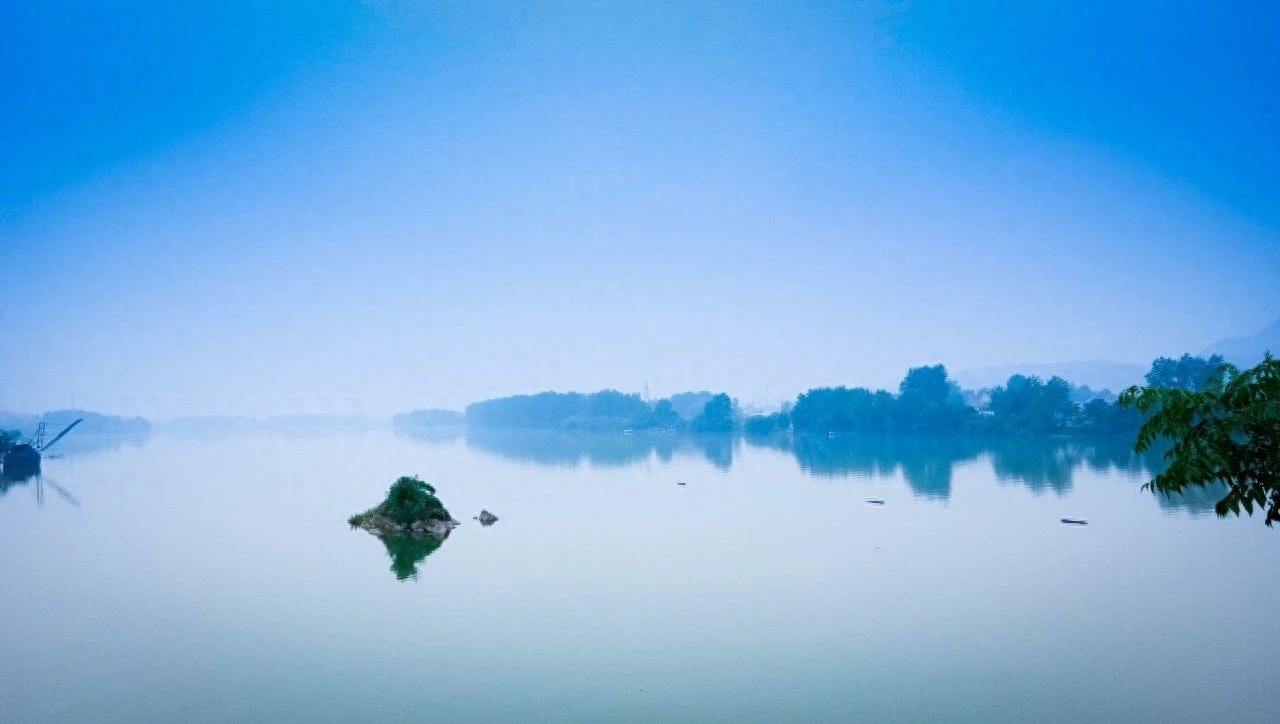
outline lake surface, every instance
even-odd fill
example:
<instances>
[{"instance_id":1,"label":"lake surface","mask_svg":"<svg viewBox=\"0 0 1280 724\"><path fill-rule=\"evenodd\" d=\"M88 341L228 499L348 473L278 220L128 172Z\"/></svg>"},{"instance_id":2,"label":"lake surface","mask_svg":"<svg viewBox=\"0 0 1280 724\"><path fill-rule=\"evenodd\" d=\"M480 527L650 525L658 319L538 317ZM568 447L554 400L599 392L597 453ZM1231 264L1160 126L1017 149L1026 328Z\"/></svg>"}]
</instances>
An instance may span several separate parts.
<instances>
[{"instance_id":1,"label":"lake surface","mask_svg":"<svg viewBox=\"0 0 1280 724\"><path fill-rule=\"evenodd\" d=\"M1253 519L1216 519L1210 497L1162 504L1139 488L1147 469L1120 443L1018 442L993 447L955 441L814 439L797 442L505 433L419 434L369 430L183 435L158 432L142 439L68 438L65 458L45 461L43 481L11 485L0 498L0 721L121 721L1026 721L1275 722L1271 685L1280 671L1280 533ZM346 517L374 505L401 473L428 478L463 526L419 563L408 550L394 564L380 540L345 525ZM486 529L470 519L483 507L502 517ZM1087 528L1060 525L1063 516L1088 518Z\"/></svg>"}]
</instances>

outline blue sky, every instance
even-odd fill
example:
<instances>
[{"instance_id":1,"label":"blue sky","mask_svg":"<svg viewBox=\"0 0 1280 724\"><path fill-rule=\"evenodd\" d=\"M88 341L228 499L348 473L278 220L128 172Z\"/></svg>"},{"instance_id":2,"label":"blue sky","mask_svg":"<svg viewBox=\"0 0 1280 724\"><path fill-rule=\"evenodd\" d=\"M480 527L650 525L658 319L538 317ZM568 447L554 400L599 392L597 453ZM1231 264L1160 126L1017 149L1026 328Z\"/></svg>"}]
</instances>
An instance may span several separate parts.
<instances>
[{"instance_id":1,"label":"blue sky","mask_svg":"<svg viewBox=\"0 0 1280 724\"><path fill-rule=\"evenodd\" d=\"M324 411L385 412L541 389L726 389L746 400L780 400L814 384L894 385L908 365L941 361L956 369L1020 362L1101 358L1140 362L1257 330L1280 315L1280 50L1280 11L1267 3L329 3L129 3L127 9L57 2L0 8L4 164L0 165L0 409L38 410L70 404L150 416Z\"/></svg>"}]
</instances>

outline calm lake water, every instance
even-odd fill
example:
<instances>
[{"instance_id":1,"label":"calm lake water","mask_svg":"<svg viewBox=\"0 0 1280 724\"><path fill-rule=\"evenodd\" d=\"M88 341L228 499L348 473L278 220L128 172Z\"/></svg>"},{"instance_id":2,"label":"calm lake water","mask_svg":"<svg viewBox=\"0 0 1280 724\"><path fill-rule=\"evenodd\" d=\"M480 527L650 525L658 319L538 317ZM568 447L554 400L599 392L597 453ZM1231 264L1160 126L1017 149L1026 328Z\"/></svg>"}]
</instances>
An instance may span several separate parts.
<instances>
[{"instance_id":1,"label":"calm lake water","mask_svg":"<svg viewBox=\"0 0 1280 724\"><path fill-rule=\"evenodd\" d=\"M65 458L45 461L45 481L9 486L0 499L0 721L124 721L1028 721L1275 722L1272 685L1280 670L1280 534L1254 519L1218 520L1207 498L1162 505L1138 488L1147 472L1119 443L1021 442L992 447L952 441L814 439L796 443L499 433L411 435L379 430L211 435L154 434L143 440L68 439ZM344 520L377 502L401 473L431 479L462 527L415 566L414 551L399 551L399 580L384 544ZM502 517L487 529L470 520L483 507ZM1063 516L1088 518L1087 528L1060 525Z\"/></svg>"}]
</instances>

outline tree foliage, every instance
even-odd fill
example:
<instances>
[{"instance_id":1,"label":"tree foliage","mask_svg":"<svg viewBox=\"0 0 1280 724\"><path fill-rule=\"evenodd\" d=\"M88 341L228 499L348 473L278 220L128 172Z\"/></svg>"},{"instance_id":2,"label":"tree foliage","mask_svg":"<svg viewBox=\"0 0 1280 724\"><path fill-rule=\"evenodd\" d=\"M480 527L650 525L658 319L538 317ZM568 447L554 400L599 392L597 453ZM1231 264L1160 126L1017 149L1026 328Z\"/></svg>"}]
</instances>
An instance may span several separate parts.
<instances>
[{"instance_id":1,"label":"tree foliage","mask_svg":"<svg viewBox=\"0 0 1280 724\"><path fill-rule=\"evenodd\" d=\"M379 508L382 514L399 524L406 525L415 521L431 519L440 520L450 520L451 516L436 496L434 487L416 477L402 476L395 481L388 491L386 498Z\"/></svg>"},{"instance_id":2,"label":"tree foliage","mask_svg":"<svg viewBox=\"0 0 1280 724\"><path fill-rule=\"evenodd\" d=\"M1251 516L1255 506L1265 513L1268 527L1280 519L1280 363L1268 354L1260 365L1242 372L1230 365L1220 364L1209 378L1193 384L1181 375L1174 378L1183 387L1132 387L1121 394L1121 403L1135 408L1148 417L1138 433L1135 450L1141 454L1162 439L1171 440L1173 447L1166 456L1168 468L1143 487L1168 496L1190 489L1223 484L1228 491L1215 507L1217 515L1240 514L1242 508Z\"/></svg>"},{"instance_id":3,"label":"tree foliage","mask_svg":"<svg viewBox=\"0 0 1280 724\"><path fill-rule=\"evenodd\" d=\"M950 433L962 431L971 425L976 412L967 405L958 386L950 380L943 364L910 369L900 384L898 396L884 390L873 391L866 388L829 387L812 389L800 395L791 411L792 426L798 432L875 434L884 433Z\"/></svg>"},{"instance_id":4,"label":"tree foliage","mask_svg":"<svg viewBox=\"0 0 1280 724\"><path fill-rule=\"evenodd\" d=\"M1154 360L1150 370L1145 376L1147 387L1185 390L1196 392L1208 389L1224 362L1222 355L1215 355L1205 358L1184 354L1179 358L1160 357Z\"/></svg>"},{"instance_id":5,"label":"tree foliage","mask_svg":"<svg viewBox=\"0 0 1280 724\"><path fill-rule=\"evenodd\" d=\"M1071 400L1072 385L1056 375L1046 382L1035 376L1012 375L1005 386L992 389L990 407L999 425L1007 432L1046 432L1063 426L1066 421L1076 413L1077 407Z\"/></svg>"},{"instance_id":6,"label":"tree foliage","mask_svg":"<svg viewBox=\"0 0 1280 724\"><path fill-rule=\"evenodd\" d=\"M760 436L777 434L785 432L790 425L790 416L785 412L779 412L767 415L754 415L747 418L743 424L743 429L746 434Z\"/></svg>"},{"instance_id":7,"label":"tree foliage","mask_svg":"<svg viewBox=\"0 0 1280 724\"><path fill-rule=\"evenodd\" d=\"M727 394L721 393L711 398L704 406L702 412L691 421L690 428L693 432L710 433L721 433L732 432L735 428L734 404Z\"/></svg>"}]
</instances>

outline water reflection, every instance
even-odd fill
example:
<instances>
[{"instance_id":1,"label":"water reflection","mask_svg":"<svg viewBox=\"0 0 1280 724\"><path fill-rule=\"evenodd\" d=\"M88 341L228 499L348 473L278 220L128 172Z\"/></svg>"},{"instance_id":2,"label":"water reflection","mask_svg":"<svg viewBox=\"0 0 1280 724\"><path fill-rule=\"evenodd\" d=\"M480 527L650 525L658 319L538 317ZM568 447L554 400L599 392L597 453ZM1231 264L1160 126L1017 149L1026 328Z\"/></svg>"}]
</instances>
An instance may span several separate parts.
<instances>
[{"instance_id":1,"label":"water reflection","mask_svg":"<svg viewBox=\"0 0 1280 724\"><path fill-rule=\"evenodd\" d=\"M1082 462L1081 450L1073 443L1050 439L1015 439L1003 440L990 450L993 470L997 481L1003 484L1021 485L1038 494L1051 491L1060 496L1071 489L1076 466Z\"/></svg>"},{"instance_id":2,"label":"water reflection","mask_svg":"<svg viewBox=\"0 0 1280 724\"><path fill-rule=\"evenodd\" d=\"M731 469L736 441L732 436L722 435L701 435L689 439L702 453L709 463L718 470L727 471Z\"/></svg>"},{"instance_id":3,"label":"water reflection","mask_svg":"<svg viewBox=\"0 0 1280 724\"><path fill-rule=\"evenodd\" d=\"M427 557L442 545L443 540L432 536L425 536L420 538L408 537L385 537L379 538L385 547L391 561L390 570L398 580L402 581L410 579L417 580L419 572L418 567Z\"/></svg>"},{"instance_id":4,"label":"water reflection","mask_svg":"<svg viewBox=\"0 0 1280 724\"><path fill-rule=\"evenodd\" d=\"M859 476L868 477L890 476L899 471L914 494L925 499L944 500L950 498L953 468L956 463L975 459L982 450L981 444L970 438L921 436L842 436L836 437L796 436L791 450L802 470L816 476L827 477Z\"/></svg>"},{"instance_id":5,"label":"water reflection","mask_svg":"<svg viewBox=\"0 0 1280 724\"><path fill-rule=\"evenodd\" d=\"M466 430L461 426L417 426L401 424L392 427L396 434L416 440L431 442L449 442L461 438Z\"/></svg>"},{"instance_id":6,"label":"water reflection","mask_svg":"<svg viewBox=\"0 0 1280 724\"><path fill-rule=\"evenodd\" d=\"M633 434L581 433L546 431L467 429L465 439L467 447L499 455L510 460L547 466L576 466L583 463L602 468L617 468L640 462L655 454L663 462L671 460L677 441L674 436L658 433Z\"/></svg>"},{"instance_id":7,"label":"water reflection","mask_svg":"<svg viewBox=\"0 0 1280 724\"><path fill-rule=\"evenodd\" d=\"M142 447L150 438L150 431L144 430L101 433L89 432L69 435L58 442L55 453L45 455L46 459L56 459L67 457L118 451L124 449Z\"/></svg>"},{"instance_id":8,"label":"water reflection","mask_svg":"<svg viewBox=\"0 0 1280 724\"><path fill-rule=\"evenodd\" d=\"M76 507L80 507L80 502L71 492L54 480L38 472L31 475L20 476L0 475L0 497L7 495L11 489L30 486L35 496L37 506L43 507L45 500L45 494L46 488L53 491L59 498Z\"/></svg>"},{"instance_id":9,"label":"water reflection","mask_svg":"<svg viewBox=\"0 0 1280 724\"><path fill-rule=\"evenodd\" d=\"M1093 473L1116 472L1132 478L1148 479L1163 469L1165 448L1137 456L1128 437L1058 438L1033 437L993 438L918 436L835 436L776 435L739 437L726 435L680 436L657 433L624 435L534 431L466 429L465 438L467 446L515 461L550 466L576 466L582 464L611 468L631 465L654 457L666 463L676 454L699 455L720 471L731 470L738 444L792 455L802 471L817 477L879 477L900 474L916 497L944 502L951 497L955 465L985 458L989 460L995 477L1001 484L1022 486L1037 494L1066 495L1072 488L1075 475L1084 468ZM1159 497L1162 509L1200 514L1211 512L1222 491L1216 488L1192 491L1182 496Z\"/></svg>"}]
</instances>

